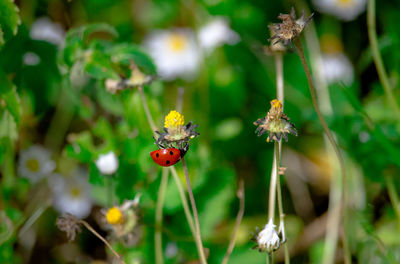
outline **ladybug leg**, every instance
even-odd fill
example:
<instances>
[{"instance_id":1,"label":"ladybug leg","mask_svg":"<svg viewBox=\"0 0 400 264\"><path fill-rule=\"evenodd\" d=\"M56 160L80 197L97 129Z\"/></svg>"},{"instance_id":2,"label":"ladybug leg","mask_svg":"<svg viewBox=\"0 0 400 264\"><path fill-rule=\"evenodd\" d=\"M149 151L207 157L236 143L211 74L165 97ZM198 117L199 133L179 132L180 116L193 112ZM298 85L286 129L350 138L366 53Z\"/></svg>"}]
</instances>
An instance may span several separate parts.
<instances>
[{"instance_id":1,"label":"ladybug leg","mask_svg":"<svg viewBox=\"0 0 400 264\"><path fill-rule=\"evenodd\" d=\"M186 143L184 147L180 149L181 153L181 158L184 157L184 156L189 149L189 145L186 141Z\"/></svg>"}]
</instances>

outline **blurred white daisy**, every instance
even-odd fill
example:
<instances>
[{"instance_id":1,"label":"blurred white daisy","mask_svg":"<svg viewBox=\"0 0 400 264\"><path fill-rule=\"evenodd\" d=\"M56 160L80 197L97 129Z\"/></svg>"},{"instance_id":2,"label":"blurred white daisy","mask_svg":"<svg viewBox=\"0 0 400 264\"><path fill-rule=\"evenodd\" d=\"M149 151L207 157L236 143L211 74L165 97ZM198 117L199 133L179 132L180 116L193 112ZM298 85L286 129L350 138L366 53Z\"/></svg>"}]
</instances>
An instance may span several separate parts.
<instances>
[{"instance_id":1,"label":"blurred white daisy","mask_svg":"<svg viewBox=\"0 0 400 264\"><path fill-rule=\"evenodd\" d=\"M153 59L157 67L157 70L160 77L166 80L172 80L180 77L187 80L193 79L197 72L199 65L201 56L199 48L196 42L195 34L192 30L181 28L182 29L166 30L157 30L151 33L144 41L144 45Z\"/></svg>"},{"instance_id":2,"label":"blurred white daisy","mask_svg":"<svg viewBox=\"0 0 400 264\"><path fill-rule=\"evenodd\" d=\"M50 152L46 149L38 145L34 145L26 149L21 151L20 154L18 166L18 174L22 177L28 178L32 182L30 183L35 183L46 176L52 173L55 167L55 163L50 157Z\"/></svg>"},{"instance_id":3,"label":"blurred white daisy","mask_svg":"<svg viewBox=\"0 0 400 264\"><path fill-rule=\"evenodd\" d=\"M30 31L30 36L32 39L39 40L47 41L48 42L56 45L60 45L63 43L64 39L65 31L60 24L54 23L47 17L43 17L38 19L32 24Z\"/></svg>"},{"instance_id":4,"label":"blurred white daisy","mask_svg":"<svg viewBox=\"0 0 400 264\"><path fill-rule=\"evenodd\" d=\"M357 17L363 12L365 11L366 7L366 0L313 0L314 5L316 6L318 10L324 13L330 14L335 16L344 21L349 21L353 20Z\"/></svg>"},{"instance_id":5,"label":"blurred white daisy","mask_svg":"<svg viewBox=\"0 0 400 264\"><path fill-rule=\"evenodd\" d=\"M32 66L36 65L40 63L40 58L36 53L30 52L26 52L23 56L23 62L25 65L29 65Z\"/></svg>"},{"instance_id":6,"label":"blurred white daisy","mask_svg":"<svg viewBox=\"0 0 400 264\"><path fill-rule=\"evenodd\" d=\"M107 153L99 155L98 159L95 162L96 165L98 169L101 173L106 175L110 175L116 172L118 168L119 164L118 160L114 152L111 151Z\"/></svg>"},{"instance_id":7,"label":"blurred white daisy","mask_svg":"<svg viewBox=\"0 0 400 264\"><path fill-rule=\"evenodd\" d=\"M213 49L223 45L224 44L228 44L233 45L237 43L240 39L239 35L229 27L229 21L225 18L221 17L217 17L200 29L198 36L200 46L206 50L206 52L211 52Z\"/></svg>"},{"instance_id":8,"label":"blurred white daisy","mask_svg":"<svg viewBox=\"0 0 400 264\"><path fill-rule=\"evenodd\" d=\"M53 193L53 206L60 214L69 213L73 215L78 218L86 218L90 214L92 206L91 191L86 175L79 169L76 175L70 178L66 178L58 174L53 174L49 181L49 186Z\"/></svg>"},{"instance_id":9,"label":"blurred white daisy","mask_svg":"<svg viewBox=\"0 0 400 264\"><path fill-rule=\"evenodd\" d=\"M353 65L345 54L341 53L335 53L333 54L324 54L321 59L323 70L324 75L326 80L328 84L339 83L343 82L345 85L349 85L353 82L354 76L354 72Z\"/></svg>"}]
</instances>

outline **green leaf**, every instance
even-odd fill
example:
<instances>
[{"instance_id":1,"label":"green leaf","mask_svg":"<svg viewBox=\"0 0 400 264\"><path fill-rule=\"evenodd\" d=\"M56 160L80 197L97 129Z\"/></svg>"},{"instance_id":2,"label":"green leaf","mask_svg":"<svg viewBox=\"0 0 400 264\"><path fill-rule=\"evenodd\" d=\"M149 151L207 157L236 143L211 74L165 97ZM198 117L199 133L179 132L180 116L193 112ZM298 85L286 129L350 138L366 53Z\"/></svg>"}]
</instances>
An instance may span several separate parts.
<instances>
[{"instance_id":1,"label":"green leaf","mask_svg":"<svg viewBox=\"0 0 400 264\"><path fill-rule=\"evenodd\" d=\"M9 39L13 36L17 34L18 26L21 22L19 15L19 10L12 0L3 0L1 1L0 2L0 45L3 45L5 41Z\"/></svg>"},{"instance_id":2,"label":"green leaf","mask_svg":"<svg viewBox=\"0 0 400 264\"><path fill-rule=\"evenodd\" d=\"M119 75L113 70L113 66L111 62L110 58L100 51L96 50L92 50L89 55L85 56L84 67L84 71L93 77L97 79L105 79L109 78L114 79L119 79Z\"/></svg>"},{"instance_id":3,"label":"green leaf","mask_svg":"<svg viewBox=\"0 0 400 264\"><path fill-rule=\"evenodd\" d=\"M0 107L3 108L3 107L10 112L10 113L13 117L16 123L16 125L19 125L20 117L20 102L19 97L17 93L16 88L7 78L5 74L2 72L0 72L0 99L1 103Z\"/></svg>"},{"instance_id":4,"label":"green leaf","mask_svg":"<svg viewBox=\"0 0 400 264\"><path fill-rule=\"evenodd\" d=\"M11 140L13 141L17 139L18 135L18 132L16 123L12 115L7 111L2 111L0 115L0 138L4 138L7 137Z\"/></svg>"},{"instance_id":5,"label":"green leaf","mask_svg":"<svg viewBox=\"0 0 400 264\"><path fill-rule=\"evenodd\" d=\"M80 162L87 163L91 162L94 155L95 150L94 149L92 136L89 131L85 131L78 134L75 134L71 136L73 141L70 145L67 145L65 149L67 156L76 159L80 161Z\"/></svg>"}]
</instances>

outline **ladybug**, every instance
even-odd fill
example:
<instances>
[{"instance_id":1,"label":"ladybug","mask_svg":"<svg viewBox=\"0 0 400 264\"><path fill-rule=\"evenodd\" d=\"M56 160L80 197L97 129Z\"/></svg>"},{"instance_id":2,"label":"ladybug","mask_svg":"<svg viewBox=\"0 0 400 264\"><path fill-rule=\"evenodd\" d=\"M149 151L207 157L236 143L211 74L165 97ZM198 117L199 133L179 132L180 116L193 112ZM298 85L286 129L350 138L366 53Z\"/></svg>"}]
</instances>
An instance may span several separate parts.
<instances>
[{"instance_id":1,"label":"ladybug","mask_svg":"<svg viewBox=\"0 0 400 264\"><path fill-rule=\"evenodd\" d=\"M158 145L162 148L151 152L150 155L154 162L161 166L166 167L172 166L173 165L177 163L186 153L188 149L188 145L186 145L183 149L171 148L163 148L162 145Z\"/></svg>"}]
</instances>

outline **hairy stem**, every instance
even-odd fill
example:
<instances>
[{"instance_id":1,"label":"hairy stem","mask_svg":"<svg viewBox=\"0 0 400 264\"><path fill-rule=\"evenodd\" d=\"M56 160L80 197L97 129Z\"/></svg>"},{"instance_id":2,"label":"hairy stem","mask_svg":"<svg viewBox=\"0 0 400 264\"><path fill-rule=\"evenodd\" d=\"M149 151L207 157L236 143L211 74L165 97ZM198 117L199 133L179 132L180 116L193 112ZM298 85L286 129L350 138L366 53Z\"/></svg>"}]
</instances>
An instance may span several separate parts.
<instances>
[{"instance_id":1,"label":"hairy stem","mask_svg":"<svg viewBox=\"0 0 400 264\"><path fill-rule=\"evenodd\" d=\"M398 120L400 120L400 109L398 105L392 92L391 84L387 75L379 49L378 44L376 29L375 4L375 0L368 0L367 13L367 21L368 33L371 50L380 81L381 81L386 97L394 111Z\"/></svg>"},{"instance_id":2,"label":"hairy stem","mask_svg":"<svg viewBox=\"0 0 400 264\"><path fill-rule=\"evenodd\" d=\"M163 258L162 235L161 231L162 227L163 217L163 208L168 181L168 172L169 172L167 168L163 168L161 180L158 192L156 208L155 221L156 225L155 226L155 254L156 264L162 264L164 263Z\"/></svg>"},{"instance_id":3,"label":"hairy stem","mask_svg":"<svg viewBox=\"0 0 400 264\"><path fill-rule=\"evenodd\" d=\"M103 237L95 230L85 221L83 220L79 220L80 223L84 225L87 229L100 239L112 252L120 261L121 263L125 264L125 262L120 256L113 248L107 240Z\"/></svg>"},{"instance_id":4,"label":"hairy stem","mask_svg":"<svg viewBox=\"0 0 400 264\"><path fill-rule=\"evenodd\" d=\"M347 264L351 263L351 257L350 252L348 248L345 216L346 204L346 182L347 180L345 166L343 158L332 134L328 126L327 125L318 105L315 88L313 84L312 78L308 64L306 60L301 41L299 37L294 38L294 43L298 51L299 56L307 78L311 96L313 105L318 117L329 140L333 148L339 162L342 176L342 192L340 206L340 211L343 217L343 227L344 233L343 240L343 244L345 256L345 263ZM330 245L329 249L324 257L324 264L334 263L336 247L337 247L337 239L339 231L340 221L338 221L335 225L330 227L332 231L336 231L330 234L337 233L329 238L327 235L327 245Z\"/></svg>"},{"instance_id":5,"label":"hairy stem","mask_svg":"<svg viewBox=\"0 0 400 264\"><path fill-rule=\"evenodd\" d=\"M280 100L283 106L284 100L284 87L283 68L283 54L279 53L278 53L274 55L275 60L276 76L277 96L278 100Z\"/></svg>"},{"instance_id":6,"label":"hairy stem","mask_svg":"<svg viewBox=\"0 0 400 264\"><path fill-rule=\"evenodd\" d=\"M196 231L196 244L197 242L199 249L200 247L200 260L202 264L207 263L206 258L204 252L204 248L202 244L200 227L197 209L196 206L190 181L188 170L185 159L186 158L182 157L182 163L184 171L189 196L192 208L195 223Z\"/></svg>"},{"instance_id":7,"label":"hairy stem","mask_svg":"<svg viewBox=\"0 0 400 264\"><path fill-rule=\"evenodd\" d=\"M239 210L237 215L235 224L231 239L227 250L223 259L222 264L227 264L229 260L229 258L234 248L236 240L236 236L238 231L244 214L245 204L244 184L244 180L240 178L237 194L238 199L239 197Z\"/></svg>"}]
</instances>

